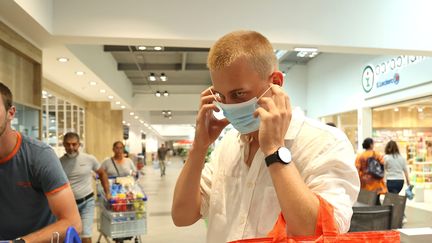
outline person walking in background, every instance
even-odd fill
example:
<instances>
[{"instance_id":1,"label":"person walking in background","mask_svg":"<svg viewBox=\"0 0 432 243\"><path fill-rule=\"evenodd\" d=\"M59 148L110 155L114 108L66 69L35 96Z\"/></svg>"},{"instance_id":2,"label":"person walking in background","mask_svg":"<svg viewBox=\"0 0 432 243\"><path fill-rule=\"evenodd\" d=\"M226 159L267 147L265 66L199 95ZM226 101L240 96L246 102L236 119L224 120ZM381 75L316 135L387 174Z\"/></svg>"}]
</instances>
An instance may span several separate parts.
<instances>
[{"instance_id":1,"label":"person walking in background","mask_svg":"<svg viewBox=\"0 0 432 243\"><path fill-rule=\"evenodd\" d=\"M164 146L166 145L162 143L160 148L158 149L157 154L159 162L160 167L161 177L165 176L166 164L166 159L167 153L169 149Z\"/></svg>"},{"instance_id":2,"label":"person walking in background","mask_svg":"<svg viewBox=\"0 0 432 243\"><path fill-rule=\"evenodd\" d=\"M408 171L406 161L400 154L399 149L396 142L391 140L387 144L385 148L384 165L387 183L387 188L390 193L394 193L399 194L403 187L404 183L404 175L408 186L410 185L410 183Z\"/></svg>"},{"instance_id":3,"label":"person walking in background","mask_svg":"<svg viewBox=\"0 0 432 243\"><path fill-rule=\"evenodd\" d=\"M11 128L11 123L15 116L17 110L13 105L13 97L9 88L0 82L0 199L0 241L13 242L50 242L53 232L58 232L62 242L68 226L72 226L81 233L81 221L71 188L57 156L49 146L40 141L29 138Z\"/></svg>"},{"instance_id":4,"label":"person walking in background","mask_svg":"<svg viewBox=\"0 0 432 243\"><path fill-rule=\"evenodd\" d=\"M384 194L387 192L387 188L384 182L384 178L378 178L372 175L368 170L368 160L372 157L381 164L384 165L384 159L382 155L378 152L374 151L374 142L372 138L366 138L363 142L362 146L365 151L358 155L355 162L358 172L360 179L361 185L361 189L363 189L376 192L378 194Z\"/></svg>"},{"instance_id":5,"label":"person walking in background","mask_svg":"<svg viewBox=\"0 0 432 243\"><path fill-rule=\"evenodd\" d=\"M82 232L80 235L83 243L91 243L92 232L93 232L92 228L94 217L95 202L92 184L92 171L98 174L102 184L106 196L108 200L111 198L110 190L106 172L102 169L100 164L94 156L79 151L79 146L81 146L79 134L73 132L69 132L64 135L63 142L66 152L60 159L63 168L68 178L72 188L81 218L82 224Z\"/></svg>"},{"instance_id":6,"label":"person walking in background","mask_svg":"<svg viewBox=\"0 0 432 243\"><path fill-rule=\"evenodd\" d=\"M114 156L103 161L101 168L106 171L106 173L110 176L125 176L132 175L136 172L136 168L132 160L124 156L124 148L125 148L124 144L120 141L116 141L115 143L114 141L113 148Z\"/></svg>"}]
</instances>

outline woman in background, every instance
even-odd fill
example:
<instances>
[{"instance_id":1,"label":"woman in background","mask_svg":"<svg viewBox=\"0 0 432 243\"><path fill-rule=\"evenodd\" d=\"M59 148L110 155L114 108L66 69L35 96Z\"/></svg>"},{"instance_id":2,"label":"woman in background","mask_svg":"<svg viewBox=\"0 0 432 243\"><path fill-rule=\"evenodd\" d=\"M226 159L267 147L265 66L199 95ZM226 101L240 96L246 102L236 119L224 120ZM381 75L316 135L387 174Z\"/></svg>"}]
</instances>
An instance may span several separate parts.
<instances>
[{"instance_id":1,"label":"woman in background","mask_svg":"<svg viewBox=\"0 0 432 243\"><path fill-rule=\"evenodd\" d=\"M385 148L385 152L384 161L385 173L387 181L387 187L389 192L399 194L403 187L404 183L404 176L409 187L410 183L406 161L400 154L398 147L396 142L391 140L387 144Z\"/></svg>"},{"instance_id":2,"label":"woman in background","mask_svg":"<svg viewBox=\"0 0 432 243\"><path fill-rule=\"evenodd\" d=\"M102 163L101 168L105 170L110 177L114 176L116 177L121 176L119 177L125 176L132 175L136 172L136 168L132 160L128 158L125 157L124 150L124 145L121 141L117 141L113 143L113 148L114 156L112 157L107 159Z\"/></svg>"},{"instance_id":3,"label":"woman in background","mask_svg":"<svg viewBox=\"0 0 432 243\"><path fill-rule=\"evenodd\" d=\"M378 194L383 194L387 193L387 188L384 182L384 178L378 178L374 176L368 172L368 158L373 157L375 158L375 160L384 165L384 159L382 155L378 152L374 151L374 142L372 138L366 138L363 142L362 147L366 150L358 155L355 162L359 174L361 185L361 189L363 189L376 192Z\"/></svg>"}]
</instances>

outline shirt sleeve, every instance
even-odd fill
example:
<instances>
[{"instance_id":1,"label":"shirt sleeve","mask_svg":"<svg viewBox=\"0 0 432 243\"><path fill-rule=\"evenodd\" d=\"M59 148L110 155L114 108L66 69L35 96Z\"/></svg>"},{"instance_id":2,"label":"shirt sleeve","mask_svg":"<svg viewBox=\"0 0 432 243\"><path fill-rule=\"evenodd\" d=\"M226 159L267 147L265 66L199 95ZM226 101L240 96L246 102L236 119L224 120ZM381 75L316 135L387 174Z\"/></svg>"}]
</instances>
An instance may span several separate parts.
<instances>
[{"instance_id":1,"label":"shirt sleeve","mask_svg":"<svg viewBox=\"0 0 432 243\"><path fill-rule=\"evenodd\" d=\"M318 194L334 207L334 216L340 233L344 233L348 231L350 227L350 222L352 214L352 206L357 199L360 187L359 175L354 164L354 152L350 143L344 140L337 140L336 143L330 144L324 147L321 153L309 164L308 175L305 181L311 191Z\"/></svg>"},{"instance_id":2,"label":"shirt sleeve","mask_svg":"<svg viewBox=\"0 0 432 243\"><path fill-rule=\"evenodd\" d=\"M101 163L99 163L95 157L90 155L90 160L92 164L92 170L95 171L99 170L102 166L101 167Z\"/></svg>"},{"instance_id":3,"label":"shirt sleeve","mask_svg":"<svg viewBox=\"0 0 432 243\"><path fill-rule=\"evenodd\" d=\"M128 159L130 165L130 169L134 172L137 171L136 167L134 163L131 159Z\"/></svg>"},{"instance_id":4,"label":"shirt sleeve","mask_svg":"<svg viewBox=\"0 0 432 243\"><path fill-rule=\"evenodd\" d=\"M54 152L51 148L42 148L35 156L35 162L33 166L37 185L34 186L41 188L45 194L53 194L67 187L69 182L58 158Z\"/></svg>"}]
</instances>

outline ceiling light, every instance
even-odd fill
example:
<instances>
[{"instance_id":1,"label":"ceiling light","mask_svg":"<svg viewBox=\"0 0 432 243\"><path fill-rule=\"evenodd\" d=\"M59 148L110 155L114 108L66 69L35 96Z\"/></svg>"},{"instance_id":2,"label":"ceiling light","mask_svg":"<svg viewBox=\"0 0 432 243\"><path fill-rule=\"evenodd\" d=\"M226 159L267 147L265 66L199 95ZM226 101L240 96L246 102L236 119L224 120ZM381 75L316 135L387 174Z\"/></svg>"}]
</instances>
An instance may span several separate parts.
<instances>
[{"instance_id":1,"label":"ceiling light","mask_svg":"<svg viewBox=\"0 0 432 243\"><path fill-rule=\"evenodd\" d=\"M116 105L120 105L122 103L120 101L116 101L115 103Z\"/></svg>"},{"instance_id":2,"label":"ceiling light","mask_svg":"<svg viewBox=\"0 0 432 243\"><path fill-rule=\"evenodd\" d=\"M137 49L143 51L147 49L147 47L145 46L138 46Z\"/></svg>"},{"instance_id":3,"label":"ceiling light","mask_svg":"<svg viewBox=\"0 0 432 243\"><path fill-rule=\"evenodd\" d=\"M69 61L69 59L65 57L60 57L56 59L58 60L56 61L62 62L60 63L65 63Z\"/></svg>"},{"instance_id":4,"label":"ceiling light","mask_svg":"<svg viewBox=\"0 0 432 243\"><path fill-rule=\"evenodd\" d=\"M132 112L128 113L132 116L134 115L134 112Z\"/></svg>"},{"instance_id":5,"label":"ceiling light","mask_svg":"<svg viewBox=\"0 0 432 243\"><path fill-rule=\"evenodd\" d=\"M154 50L158 51L162 50L162 47L160 46L156 46L155 45Z\"/></svg>"},{"instance_id":6,"label":"ceiling light","mask_svg":"<svg viewBox=\"0 0 432 243\"><path fill-rule=\"evenodd\" d=\"M165 82L165 80L166 82L168 78L167 77L165 74L166 73L161 73L160 78L160 80Z\"/></svg>"},{"instance_id":7,"label":"ceiling light","mask_svg":"<svg viewBox=\"0 0 432 243\"><path fill-rule=\"evenodd\" d=\"M167 114L170 115L171 115L171 111L167 111Z\"/></svg>"},{"instance_id":8,"label":"ceiling light","mask_svg":"<svg viewBox=\"0 0 432 243\"><path fill-rule=\"evenodd\" d=\"M166 113L166 111L162 111L162 114L165 115Z\"/></svg>"},{"instance_id":9,"label":"ceiling light","mask_svg":"<svg viewBox=\"0 0 432 243\"><path fill-rule=\"evenodd\" d=\"M76 71L75 73L76 75L81 76L85 74L85 72L81 71Z\"/></svg>"},{"instance_id":10,"label":"ceiling light","mask_svg":"<svg viewBox=\"0 0 432 243\"><path fill-rule=\"evenodd\" d=\"M418 107L417 111L418 109L418 112L423 112L423 108L422 107Z\"/></svg>"},{"instance_id":11,"label":"ceiling light","mask_svg":"<svg viewBox=\"0 0 432 243\"><path fill-rule=\"evenodd\" d=\"M299 47L301 48L295 48L294 50L298 52L318 52L318 49L316 48L305 48Z\"/></svg>"},{"instance_id":12,"label":"ceiling light","mask_svg":"<svg viewBox=\"0 0 432 243\"><path fill-rule=\"evenodd\" d=\"M129 126L132 124L128 123L126 124Z\"/></svg>"},{"instance_id":13,"label":"ceiling light","mask_svg":"<svg viewBox=\"0 0 432 243\"><path fill-rule=\"evenodd\" d=\"M154 73L150 73L150 76L148 78L149 81L156 81L156 75L155 77Z\"/></svg>"},{"instance_id":14,"label":"ceiling light","mask_svg":"<svg viewBox=\"0 0 432 243\"><path fill-rule=\"evenodd\" d=\"M101 93L106 93L106 90L105 89L101 89L100 92Z\"/></svg>"},{"instance_id":15,"label":"ceiling light","mask_svg":"<svg viewBox=\"0 0 432 243\"><path fill-rule=\"evenodd\" d=\"M97 82L93 81L91 81L88 83L92 86L98 85L97 84Z\"/></svg>"},{"instance_id":16,"label":"ceiling light","mask_svg":"<svg viewBox=\"0 0 432 243\"><path fill-rule=\"evenodd\" d=\"M169 116L168 119L172 119L172 116Z\"/></svg>"},{"instance_id":17,"label":"ceiling light","mask_svg":"<svg viewBox=\"0 0 432 243\"><path fill-rule=\"evenodd\" d=\"M169 93L166 91L165 90L163 94L165 97L169 96Z\"/></svg>"},{"instance_id":18,"label":"ceiling light","mask_svg":"<svg viewBox=\"0 0 432 243\"><path fill-rule=\"evenodd\" d=\"M122 124L126 124L126 122L124 121L122 121Z\"/></svg>"},{"instance_id":19,"label":"ceiling light","mask_svg":"<svg viewBox=\"0 0 432 243\"><path fill-rule=\"evenodd\" d=\"M142 120L138 121L142 124L145 122Z\"/></svg>"},{"instance_id":20,"label":"ceiling light","mask_svg":"<svg viewBox=\"0 0 432 243\"><path fill-rule=\"evenodd\" d=\"M123 104L121 107L121 109L125 109L126 108Z\"/></svg>"},{"instance_id":21,"label":"ceiling light","mask_svg":"<svg viewBox=\"0 0 432 243\"><path fill-rule=\"evenodd\" d=\"M113 99L115 97L111 95L110 96L109 94L108 99Z\"/></svg>"},{"instance_id":22,"label":"ceiling light","mask_svg":"<svg viewBox=\"0 0 432 243\"><path fill-rule=\"evenodd\" d=\"M394 108L394 111L397 112L399 111L399 108L395 107L397 108Z\"/></svg>"},{"instance_id":23,"label":"ceiling light","mask_svg":"<svg viewBox=\"0 0 432 243\"><path fill-rule=\"evenodd\" d=\"M136 116L133 118L137 119L140 117Z\"/></svg>"},{"instance_id":24,"label":"ceiling light","mask_svg":"<svg viewBox=\"0 0 432 243\"><path fill-rule=\"evenodd\" d=\"M155 93L156 97L160 97L161 95L162 94L158 91Z\"/></svg>"}]
</instances>

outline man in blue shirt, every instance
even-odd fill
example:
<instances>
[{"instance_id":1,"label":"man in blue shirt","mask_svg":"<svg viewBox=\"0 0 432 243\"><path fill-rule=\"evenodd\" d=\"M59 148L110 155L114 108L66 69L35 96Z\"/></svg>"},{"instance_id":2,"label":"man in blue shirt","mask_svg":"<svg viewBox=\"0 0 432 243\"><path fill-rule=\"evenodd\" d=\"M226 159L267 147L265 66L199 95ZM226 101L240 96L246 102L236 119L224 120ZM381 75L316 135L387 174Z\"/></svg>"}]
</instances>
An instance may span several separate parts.
<instances>
[{"instance_id":1,"label":"man in blue shirt","mask_svg":"<svg viewBox=\"0 0 432 243\"><path fill-rule=\"evenodd\" d=\"M8 87L0 82L0 199L0 240L11 240L15 242L50 242L53 232L58 232L62 240L68 227L73 226L79 233L81 229L81 222L73 194L66 176L54 151L47 145L39 141L23 136L11 128L11 122L14 118L16 110L12 103L12 94Z\"/></svg>"}]
</instances>

